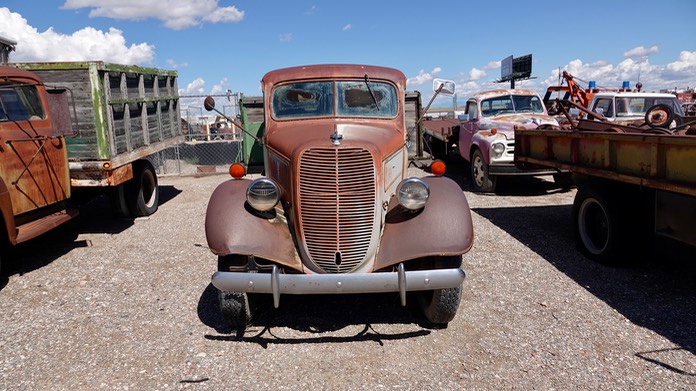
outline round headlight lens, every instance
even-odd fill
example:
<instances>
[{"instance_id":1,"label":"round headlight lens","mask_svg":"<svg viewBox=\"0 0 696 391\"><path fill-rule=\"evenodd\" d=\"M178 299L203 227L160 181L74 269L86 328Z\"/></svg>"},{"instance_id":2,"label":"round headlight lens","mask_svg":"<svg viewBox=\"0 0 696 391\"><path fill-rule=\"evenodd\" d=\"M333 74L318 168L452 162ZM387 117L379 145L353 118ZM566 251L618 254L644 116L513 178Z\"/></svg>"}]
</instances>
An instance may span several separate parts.
<instances>
[{"instance_id":1,"label":"round headlight lens","mask_svg":"<svg viewBox=\"0 0 696 391\"><path fill-rule=\"evenodd\" d=\"M278 187L272 179L264 178L258 178L251 183L247 189L247 201L251 207L259 211L269 211L275 207L280 198L280 192Z\"/></svg>"},{"instance_id":2,"label":"round headlight lens","mask_svg":"<svg viewBox=\"0 0 696 391\"><path fill-rule=\"evenodd\" d=\"M494 143L492 147L493 152L496 158L497 157L501 157L505 150L505 145L501 143Z\"/></svg>"},{"instance_id":3,"label":"round headlight lens","mask_svg":"<svg viewBox=\"0 0 696 391\"><path fill-rule=\"evenodd\" d=\"M429 187L425 182L418 178L408 178L402 181L397 190L397 197L400 205L410 210L418 210L423 208L429 197Z\"/></svg>"}]
</instances>

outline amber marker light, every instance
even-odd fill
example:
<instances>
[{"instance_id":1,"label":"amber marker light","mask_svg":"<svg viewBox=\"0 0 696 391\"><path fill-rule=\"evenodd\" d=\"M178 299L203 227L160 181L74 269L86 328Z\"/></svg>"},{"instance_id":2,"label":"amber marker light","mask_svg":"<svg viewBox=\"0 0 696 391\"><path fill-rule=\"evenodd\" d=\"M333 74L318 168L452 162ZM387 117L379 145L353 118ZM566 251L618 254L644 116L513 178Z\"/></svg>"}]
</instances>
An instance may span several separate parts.
<instances>
[{"instance_id":1,"label":"amber marker light","mask_svg":"<svg viewBox=\"0 0 696 391\"><path fill-rule=\"evenodd\" d=\"M431 172L433 175L440 176L444 175L446 171L446 163L441 160L435 160L431 163L430 168Z\"/></svg>"},{"instance_id":2,"label":"amber marker light","mask_svg":"<svg viewBox=\"0 0 696 391\"><path fill-rule=\"evenodd\" d=\"M233 163L229 168L229 172L232 177L236 179L242 178L246 173L246 168L244 164L240 163Z\"/></svg>"},{"instance_id":3,"label":"amber marker light","mask_svg":"<svg viewBox=\"0 0 696 391\"><path fill-rule=\"evenodd\" d=\"M492 135L496 135L498 131L496 130L498 129L495 128L491 129L491 133Z\"/></svg>"}]
</instances>

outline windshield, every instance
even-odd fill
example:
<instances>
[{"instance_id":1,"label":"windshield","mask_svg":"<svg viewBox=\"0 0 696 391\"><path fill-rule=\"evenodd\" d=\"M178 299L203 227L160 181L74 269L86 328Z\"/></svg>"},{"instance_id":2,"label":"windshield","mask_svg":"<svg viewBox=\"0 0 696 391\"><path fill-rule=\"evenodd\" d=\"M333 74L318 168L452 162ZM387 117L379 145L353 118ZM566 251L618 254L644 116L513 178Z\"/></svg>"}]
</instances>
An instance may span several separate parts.
<instances>
[{"instance_id":1,"label":"windshield","mask_svg":"<svg viewBox=\"0 0 696 391\"><path fill-rule=\"evenodd\" d=\"M331 116L374 117L392 118L397 115L398 101L394 86L388 83L360 80L362 81L322 81L285 84L274 88L272 95L272 110L274 117L280 119Z\"/></svg>"},{"instance_id":2,"label":"windshield","mask_svg":"<svg viewBox=\"0 0 696 391\"><path fill-rule=\"evenodd\" d=\"M34 86L0 85L0 121L17 121L39 119L44 117L43 111L38 93Z\"/></svg>"},{"instance_id":3,"label":"windshield","mask_svg":"<svg viewBox=\"0 0 696 391\"><path fill-rule=\"evenodd\" d=\"M648 109L649 109L655 105L662 104L669 106L676 115L684 116L682 108L677 98L661 97L632 97L630 98L616 98L616 117L625 117L644 116Z\"/></svg>"},{"instance_id":4,"label":"windshield","mask_svg":"<svg viewBox=\"0 0 696 391\"><path fill-rule=\"evenodd\" d=\"M537 95L513 95L511 96L501 96L481 101L481 112L482 116L486 117L512 113L543 113L544 110L541 101Z\"/></svg>"}]
</instances>

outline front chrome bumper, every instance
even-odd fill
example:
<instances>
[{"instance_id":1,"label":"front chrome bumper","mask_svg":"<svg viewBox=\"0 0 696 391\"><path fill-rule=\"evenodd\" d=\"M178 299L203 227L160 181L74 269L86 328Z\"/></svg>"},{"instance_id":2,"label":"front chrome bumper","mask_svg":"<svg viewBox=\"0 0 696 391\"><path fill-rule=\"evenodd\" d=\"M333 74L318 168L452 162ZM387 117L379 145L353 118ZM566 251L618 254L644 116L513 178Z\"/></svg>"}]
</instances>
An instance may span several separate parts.
<instances>
[{"instance_id":1,"label":"front chrome bumper","mask_svg":"<svg viewBox=\"0 0 696 391\"><path fill-rule=\"evenodd\" d=\"M212 277L212 283L219 291L224 291L273 294L274 306L278 308L281 294L345 294L399 292L402 305L406 306L406 292L453 288L459 286L465 278L465 273L461 268L454 268L427 270L405 271L403 264L399 264L398 272L362 273L330 274L281 274L275 265L271 273L219 272L214 273Z\"/></svg>"}]
</instances>

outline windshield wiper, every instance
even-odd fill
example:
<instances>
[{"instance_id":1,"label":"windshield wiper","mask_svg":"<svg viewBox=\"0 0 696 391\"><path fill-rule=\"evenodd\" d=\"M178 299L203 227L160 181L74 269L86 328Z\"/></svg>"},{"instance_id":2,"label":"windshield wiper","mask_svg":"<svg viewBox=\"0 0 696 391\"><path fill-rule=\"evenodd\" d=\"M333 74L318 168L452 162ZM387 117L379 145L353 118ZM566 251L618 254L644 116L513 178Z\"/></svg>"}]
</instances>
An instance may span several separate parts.
<instances>
[{"instance_id":1,"label":"windshield wiper","mask_svg":"<svg viewBox=\"0 0 696 391\"><path fill-rule=\"evenodd\" d=\"M369 78L367 74L365 74L364 77L365 84L375 105L377 109L378 112L379 110L379 106L375 96L374 95L369 85Z\"/></svg>"}]
</instances>

